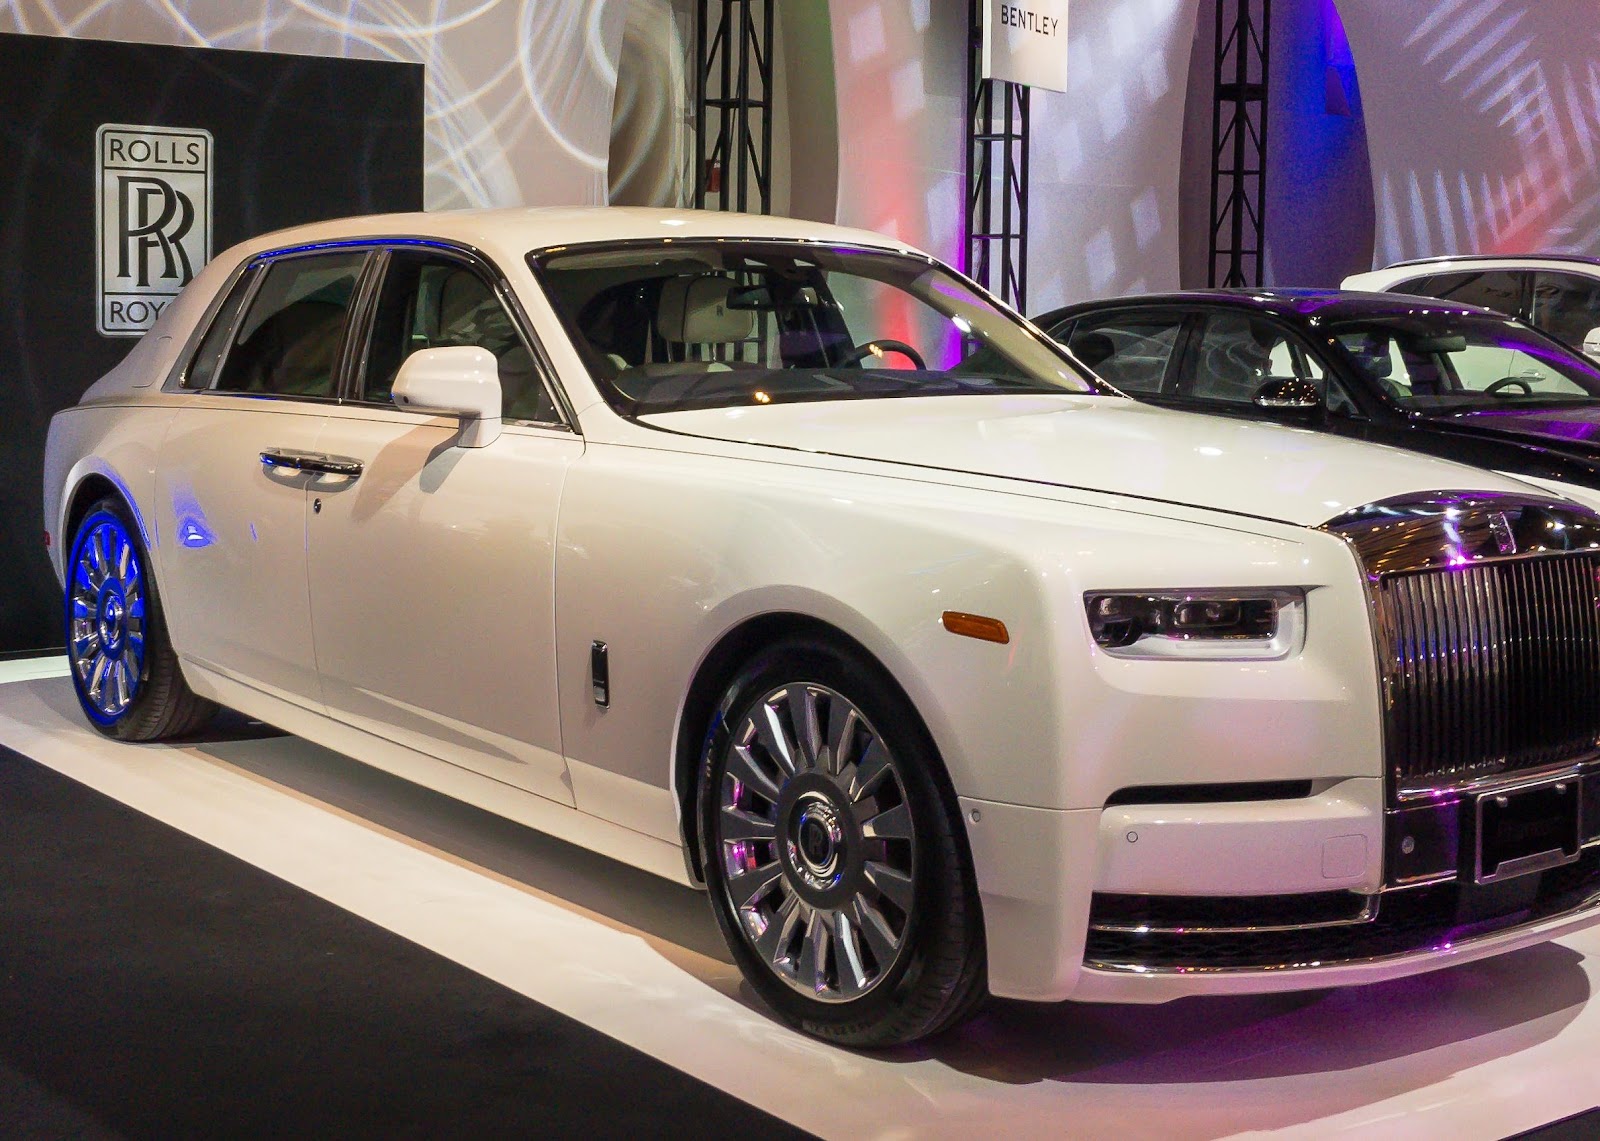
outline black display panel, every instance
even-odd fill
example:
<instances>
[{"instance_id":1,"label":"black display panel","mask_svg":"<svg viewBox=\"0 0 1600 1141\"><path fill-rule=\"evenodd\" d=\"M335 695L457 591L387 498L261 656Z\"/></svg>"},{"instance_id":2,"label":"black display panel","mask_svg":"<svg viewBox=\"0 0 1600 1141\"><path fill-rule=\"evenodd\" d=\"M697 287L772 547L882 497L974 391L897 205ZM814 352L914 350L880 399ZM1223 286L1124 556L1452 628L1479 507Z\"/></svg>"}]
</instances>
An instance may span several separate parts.
<instances>
[{"instance_id":1,"label":"black display panel","mask_svg":"<svg viewBox=\"0 0 1600 1141\"><path fill-rule=\"evenodd\" d=\"M424 70L422 65L0 34L0 152L7 166L0 197L0 653L62 645L60 595L45 554L41 510L42 453L49 419L125 356L142 324L211 253L263 232L317 219L422 208Z\"/></svg>"}]
</instances>

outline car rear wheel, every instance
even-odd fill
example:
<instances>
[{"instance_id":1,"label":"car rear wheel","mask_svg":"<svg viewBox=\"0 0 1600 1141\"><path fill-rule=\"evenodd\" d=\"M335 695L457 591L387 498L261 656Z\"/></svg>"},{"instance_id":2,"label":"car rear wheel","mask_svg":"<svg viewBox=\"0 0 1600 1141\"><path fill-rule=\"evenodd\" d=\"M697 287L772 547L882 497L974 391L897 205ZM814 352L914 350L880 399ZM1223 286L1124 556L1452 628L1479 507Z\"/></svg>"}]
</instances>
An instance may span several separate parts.
<instances>
[{"instance_id":1,"label":"car rear wheel","mask_svg":"<svg viewBox=\"0 0 1600 1141\"><path fill-rule=\"evenodd\" d=\"M702 766L700 833L710 895L724 935L749 984L784 1020L818 1037L851 1046L890 1046L932 1034L966 1015L984 997L984 945L975 885L934 746L906 699L870 665L820 644L792 643L773 647L730 684L713 722Z\"/></svg>"},{"instance_id":2,"label":"car rear wheel","mask_svg":"<svg viewBox=\"0 0 1600 1141\"><path fill-rule=\"evenodd\" d=\"M217 706L189 690L167 635L162 607L146 554L124 503L108 496L93 505L78 524L66 568L65 616L67 652L75 689L87 719L103 734L124 741L148 741L194 732L215 715Z\"/></svg>"}]
</instances>

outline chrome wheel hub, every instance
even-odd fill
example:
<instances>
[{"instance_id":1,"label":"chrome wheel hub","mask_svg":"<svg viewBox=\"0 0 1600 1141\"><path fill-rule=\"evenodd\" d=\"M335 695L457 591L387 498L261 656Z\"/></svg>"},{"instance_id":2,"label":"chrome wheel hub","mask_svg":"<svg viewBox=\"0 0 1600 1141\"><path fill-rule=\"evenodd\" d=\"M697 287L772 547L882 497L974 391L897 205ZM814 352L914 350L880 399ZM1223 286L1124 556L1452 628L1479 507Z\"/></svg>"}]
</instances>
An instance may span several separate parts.
<instances>
[{"instance_id":1,"label":"chrome wheel hub","mask_svg":"<svg viewBox=\"0 0 1600 1141\"><path fill-rule=\"evenodd\" d=\"M90 715L107 724L125 712L136 697L143 677L146 604L142 563L124 526L113 517L101 515L80 537L73 550L67 598L68 656L77 683Z\"/></svg>"},{"instance_id":2,"label":"chrome wheel hub","mask_svg":"<svg viewBox=\"0 0 1600 1141\"><path fill-rule=\"evenodd\" d=\"M843 833L837 812L819 794L812 794L795 817L787 844L790 864L814 889L823 890L835 884L840 863L840 850L843 844Z\"/></svg>"},{"instance_id":3,"label":"chrome wheel hub","mask_svg":"<svg viewBox=\"0 0 1600 1141\"><path fill-rule=\"evenodd\" d=\"M734 726L718 804L717 836L727 895L748 945L776 977L808 996L830 1003L855 999L876 987L896 966L905 948L914 904L916 845L910 809L895 759L859 709L840 693L816 684L792 684L769 692Z\"/></svg>"}]
</instances>

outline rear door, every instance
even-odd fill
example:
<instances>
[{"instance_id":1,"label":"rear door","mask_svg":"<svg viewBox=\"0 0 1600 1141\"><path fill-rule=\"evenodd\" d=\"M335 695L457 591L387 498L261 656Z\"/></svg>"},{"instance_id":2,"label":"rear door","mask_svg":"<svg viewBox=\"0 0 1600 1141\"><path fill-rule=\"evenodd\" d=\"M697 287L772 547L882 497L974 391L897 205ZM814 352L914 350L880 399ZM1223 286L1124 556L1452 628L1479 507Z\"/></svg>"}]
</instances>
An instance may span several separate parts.
<instances>
[{"instance_id":1,"label":"rear door","mask_svg":"<svg viewBox=\"0 0 1600 1141\"><path fill-rule=\"evenodd\" d=\"M175 646L183 656L280 697L314 707L320 706L306 584L307 491L313 477L298 458L313 455L336 397L351 309L369 256L361 250L264 259L246 272L208 329L184 377L182 390L192 393L174 420L156 460L156 514L162 550L161 579Z\"/></svg>"}]
</instances>

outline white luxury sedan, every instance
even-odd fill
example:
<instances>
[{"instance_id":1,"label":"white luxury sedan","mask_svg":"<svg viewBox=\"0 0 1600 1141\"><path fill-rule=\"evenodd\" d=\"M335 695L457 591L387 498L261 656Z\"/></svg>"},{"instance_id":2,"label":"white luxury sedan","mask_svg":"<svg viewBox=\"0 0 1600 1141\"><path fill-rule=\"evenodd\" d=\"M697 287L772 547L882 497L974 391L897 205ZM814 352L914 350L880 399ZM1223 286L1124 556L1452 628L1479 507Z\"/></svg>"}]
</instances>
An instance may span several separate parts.
<instances>
[{"instance_id":1,"label":"white luxury sedan","mask_svg":"<svg viewBox=\"0 0 1600 1141\"><path fill-rule=\"evenodd\" d=\"M1600 514L1551 488L1324 434L1172 412L1126 400L954 271L882 235L779 219L643 210L516 210L346 219L254 239L208 265L125 360L51 423L44 494L75 685L88 720L111 737L142 742L193 733L222 703L427 786L681 882L702 884L749 985L787 1021L834 1042L882 1046L951 1026L986 996L1138 1002L1371 982L1503 952L1600 921Z\"/></svg>"}]
</instances>

